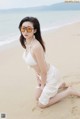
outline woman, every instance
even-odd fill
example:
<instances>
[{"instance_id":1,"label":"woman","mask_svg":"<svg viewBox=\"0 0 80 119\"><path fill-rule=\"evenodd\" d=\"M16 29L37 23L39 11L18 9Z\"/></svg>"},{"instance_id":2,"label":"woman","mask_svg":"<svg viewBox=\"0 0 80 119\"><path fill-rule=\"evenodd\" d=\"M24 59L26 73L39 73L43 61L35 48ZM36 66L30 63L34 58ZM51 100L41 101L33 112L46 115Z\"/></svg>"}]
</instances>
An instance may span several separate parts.
<instances>
[{"instance_id":1,"label":"woman","mask_svg":"<svg viewBox=\"0 0 80 119\"><path fill-rule=\"evenodd\" d=\"M58 71L57 70L54 66L55 65L50 65L50 64L46 62L45 57L45 50L46 52L45 46L43 40L41 36L40 25L38 19L33 17L26 17L22 19L19 25L19 29L21 33L20 40L20 42L22 46L25 50L24 55L23 53L23 57L27 64L33 68L35 70L37 78L38 84L38 86L36 90L36 96L35 94L36 99L38 102L38 106L42 108L44 108L52 105L58 102L64 98L69 95L73 95L80 96L80 92L79 92L75 90L71 87L67 87L68 88L61 92L58 92L59 88L64 87L66 87L66 85L65 83L60 83Z\"/></svg>"}]
</instances>

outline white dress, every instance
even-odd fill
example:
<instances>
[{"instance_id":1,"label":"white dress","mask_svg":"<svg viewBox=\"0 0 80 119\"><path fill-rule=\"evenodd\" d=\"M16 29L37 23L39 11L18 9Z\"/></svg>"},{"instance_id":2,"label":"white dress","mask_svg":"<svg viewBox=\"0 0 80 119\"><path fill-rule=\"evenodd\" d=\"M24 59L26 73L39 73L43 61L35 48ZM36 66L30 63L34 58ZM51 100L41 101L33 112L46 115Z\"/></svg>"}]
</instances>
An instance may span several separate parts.
<instances>
[{"instance_id":1,"label":"white dress","mask_svg":"<svg viewBox=\"0 0 80 119\"><path fill-rule=\"evenodd\" d=\"M46 84L43 90L39 99L39 102L44 105L47 105L49 101L50 98L55 96L56 95L61 84L60 80L60 76L58 71L54 65L51 65L49 71L47 73L47 79Z\"/></svg>"}]
</instances>

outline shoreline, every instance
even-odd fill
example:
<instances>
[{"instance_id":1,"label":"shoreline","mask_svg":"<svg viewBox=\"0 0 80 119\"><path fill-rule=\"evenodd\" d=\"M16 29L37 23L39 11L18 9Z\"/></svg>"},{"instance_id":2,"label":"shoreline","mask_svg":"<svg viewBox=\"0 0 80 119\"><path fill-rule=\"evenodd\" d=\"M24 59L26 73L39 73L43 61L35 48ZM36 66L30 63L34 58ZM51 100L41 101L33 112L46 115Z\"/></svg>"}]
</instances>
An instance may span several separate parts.
<instances>
[{"instance_id":1,"label":"shoreline","mask_svg":"<svg viewBox=\"0 0 80 119\"><path fill-rule=\"evenodd\" d=\"M41 29L42 34L43 33L53 31L54 32L59 29L66 26L78 23L80 22L80 20L75 20L77 21L74 21L66 23L56 26L54 26L46 28ZM13 37L16 38L17 38L16 40L8 41L3 42L2 45L0 43L0 49L5 49L2 47L6 47L9 46L13 43L14 44L18 39L19 37L17 36L19 35Z\"/></svg>"},{"instance_id":2,"label":"shoreline","mask_svg":"<svg viewBox=\"0 0 80 119\"><path fill-rule=\"evenodd\" d=\"M51 27L46 29L47 28L43 28L42 31L43 32L51 31L51 30L55 31L60 28L65 27L65 26L73 24L78 23L80 22L80 20L75 20L77 21L72 21L67 23L61 24L60 25Z\"/></svg>"}]
</instances>

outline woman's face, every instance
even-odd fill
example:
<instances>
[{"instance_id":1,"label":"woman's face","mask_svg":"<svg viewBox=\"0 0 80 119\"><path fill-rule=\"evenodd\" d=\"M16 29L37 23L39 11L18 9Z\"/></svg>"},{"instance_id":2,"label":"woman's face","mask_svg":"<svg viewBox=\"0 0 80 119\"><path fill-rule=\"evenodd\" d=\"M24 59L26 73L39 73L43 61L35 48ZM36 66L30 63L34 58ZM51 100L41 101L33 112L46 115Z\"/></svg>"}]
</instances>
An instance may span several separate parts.
<instances>
[{"instance_id":1,"label":"woman's face","mask_svg":"<svg viewBox=\"0 0 80 119\"><path fill-rule=\"evenodd\" d=\"M25 39L29 39L33 38L33 36L36 31L37 30L34 30L33 24L30 22L24 22L21 27L21 32L22 34Z\"/></svg>"}]
</instances>

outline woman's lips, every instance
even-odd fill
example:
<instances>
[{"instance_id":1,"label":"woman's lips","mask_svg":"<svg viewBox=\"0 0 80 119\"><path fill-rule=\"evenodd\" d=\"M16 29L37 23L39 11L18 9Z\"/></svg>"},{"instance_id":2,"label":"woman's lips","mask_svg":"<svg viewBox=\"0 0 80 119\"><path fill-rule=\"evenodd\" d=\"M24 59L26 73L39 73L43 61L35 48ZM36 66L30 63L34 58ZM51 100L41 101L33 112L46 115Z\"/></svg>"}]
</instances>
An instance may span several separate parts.
<instances>
[{"instance_id":1,"label":"woman's lips","mask_svg":"<svg viewBox=\"0 0 80 119\"><path fill-rule=\"evenodd\" d=\"M29 35L24 35L26 37Z\"/></svg>"}]
</instances>

